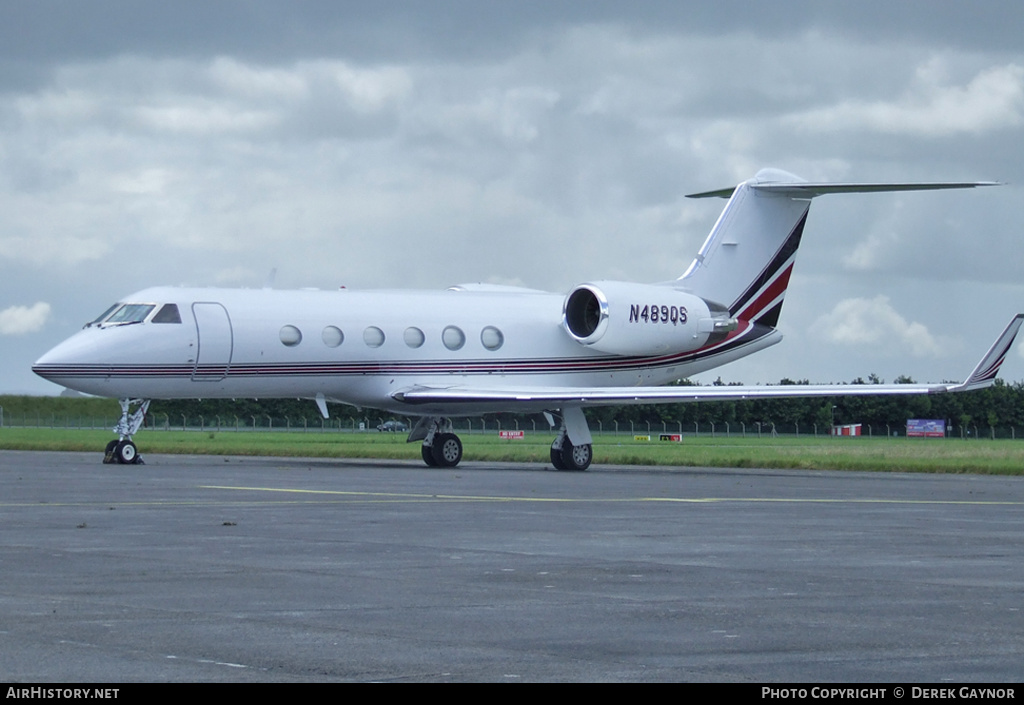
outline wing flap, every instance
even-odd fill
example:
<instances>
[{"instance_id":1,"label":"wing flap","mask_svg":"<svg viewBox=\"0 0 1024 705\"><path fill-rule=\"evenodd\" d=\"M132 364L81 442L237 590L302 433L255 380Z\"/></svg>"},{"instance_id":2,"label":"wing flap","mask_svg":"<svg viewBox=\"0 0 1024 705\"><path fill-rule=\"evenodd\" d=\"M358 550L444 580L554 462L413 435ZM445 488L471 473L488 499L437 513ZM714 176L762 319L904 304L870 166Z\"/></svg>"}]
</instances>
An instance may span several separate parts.
<instances>
[{"instance_id":1,"label":"wing flap","mask_svg":"<svg viewBox=\"0 0 1024 705\"><path fill-rule=\"evenodd\" d=\"M539 389L478 389L463 387L443 388L420 386L399 391L392 395L395 400L411 405L424 404L507 404L511 406L523 404L544 404L556 407L565 404L585 406L629 405L797 397L830 397L835 396L933 394L960 390L961 385L944 384L930 385L909 384L891 385L836 385L723 386L598 388L558 387Z\"/></svg>"}]
</instances>

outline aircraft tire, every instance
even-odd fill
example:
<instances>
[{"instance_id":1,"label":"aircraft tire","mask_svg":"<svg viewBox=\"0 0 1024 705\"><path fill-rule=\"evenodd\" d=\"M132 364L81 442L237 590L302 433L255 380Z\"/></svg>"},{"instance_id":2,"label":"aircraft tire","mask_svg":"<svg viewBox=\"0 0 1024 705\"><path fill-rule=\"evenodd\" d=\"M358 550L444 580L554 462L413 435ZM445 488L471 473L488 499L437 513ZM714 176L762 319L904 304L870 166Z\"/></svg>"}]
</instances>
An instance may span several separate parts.
<instances>
[{"instance_id":1,"label":"aircraft tire","mask_svg":"<svg viewBox=\"0 0 1024 705\"><path fill-rule=\"evenodd\" d=\"M552 445L550 452L550 458L552 463L556 470L561 470L563 471L567 469L562 458L562 449L557 449Z\"/></svg>"},{"instance_id":2,"label":"aircraft tire","mask_svg":"<svg viewBox=\"0 0 1024 705\"><path fill-rule=\"evenodd\" d=\"M592 462L592 444L573 445L565 439L561 452L562 460L566 470L577 471L586 471Z\"/></svg>"},{"instance_id":3,"label":"aircraft tire","mask_svg":"<svg viewBox=\"0 0 1024 705\"><path fill-rule=\"evenodd\" d=\"M454 467L458 465L462 458L463 452L463 447L460 439L454 434L446 433L436 435L432 448L433 459L438 467Z\"/></svg>"},{"instance_id":4,"label":"aircraft tire","mask_svg":"<svg viewBox=\"0 0 1024 705\"><path fill-rule=\"evenodd\" d=\"M437 467L437 463L434 458L433 453L433 446L421 445L421 456L426 465L430 467Z\"/></svg>"},{"instance_id":5,"label":"aircraft tire","mask_svg":"<svg viewBox=\"0 0 1024 705\"><path fill-rule=\"evenodd\" d=\"M114 464L119 462L116 456L116 451L119 441L117 440L111 440L106 446L104 454L103 464Z\"/></svg>"},{"instance_id":6,"label":"aircraft tire","mask_svg":"<svg viewBox=\"0 0 1024 705\"><path fill-rule=\"evenodd\" d=\"M133 442L128 439L117 444L115 452L118 464L136 464L138 456L137 448Z\"/></svg>"}]
</instances>

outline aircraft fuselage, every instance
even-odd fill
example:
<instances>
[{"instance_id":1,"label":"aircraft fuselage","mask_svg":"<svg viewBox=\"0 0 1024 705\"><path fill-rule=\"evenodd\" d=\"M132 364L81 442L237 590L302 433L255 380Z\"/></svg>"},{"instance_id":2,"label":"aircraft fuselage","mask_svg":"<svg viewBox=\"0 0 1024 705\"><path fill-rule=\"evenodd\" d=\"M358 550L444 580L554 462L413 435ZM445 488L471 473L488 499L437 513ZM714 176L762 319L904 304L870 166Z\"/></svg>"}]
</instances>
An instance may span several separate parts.
<instances>
[{"instance_id":1,"label":"aircraft fuselage","mask_svg":"<svg viewBox=\"0 0 1024 705\"><path fill-rule=\"evenodd\" d=\"M687 351L667 350L654 355L612 355L598 352L572 339L562 324L564 295L514 288L506 290L355 291L200 289L157 287L126 296L125 303L154 305L142 321L125 323L100 323L87 327L42 357L33 368L51 381L86 393L109 397L180 398L317 398L412 415L455 415L504 411L503 405L469 404L462 408L408 405L397 401L391 395L413 385L495 387L543 388L552 386L619 387L661 385L728 362L781 340L779 333L743 325L727 343ZM158 313L166 304L176 304L181 322L154 322ZM683 349L690 348L693 334L680 330ZM649 326L679 327L678 321L648 322ZM637 325L637 338L644 335L644 326Z\"/></svg>"}]
</instances>

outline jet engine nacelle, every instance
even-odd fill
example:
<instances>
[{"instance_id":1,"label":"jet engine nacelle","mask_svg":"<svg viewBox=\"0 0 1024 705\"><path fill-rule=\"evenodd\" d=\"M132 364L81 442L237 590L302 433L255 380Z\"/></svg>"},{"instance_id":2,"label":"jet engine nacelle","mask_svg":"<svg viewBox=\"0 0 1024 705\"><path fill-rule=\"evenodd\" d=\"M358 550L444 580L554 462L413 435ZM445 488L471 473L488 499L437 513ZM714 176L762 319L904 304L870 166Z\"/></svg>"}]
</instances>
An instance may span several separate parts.
<instances>
[{"instance_id":1,"label":"jet engine nacelle","mask_svg":"<svg viewBox=\"0 0 1024 705\"><path fill-rule=\"evenodd\" d=\"M724 336L736 327L736 323L720 305L707 302L696 295L666 286L603 281L580 284L569 293L563 304L563 326L570 336L581 344L605 353L625 355L656 355L668 352L683 352L697 349Z\"/></svg>"}]
</instances>

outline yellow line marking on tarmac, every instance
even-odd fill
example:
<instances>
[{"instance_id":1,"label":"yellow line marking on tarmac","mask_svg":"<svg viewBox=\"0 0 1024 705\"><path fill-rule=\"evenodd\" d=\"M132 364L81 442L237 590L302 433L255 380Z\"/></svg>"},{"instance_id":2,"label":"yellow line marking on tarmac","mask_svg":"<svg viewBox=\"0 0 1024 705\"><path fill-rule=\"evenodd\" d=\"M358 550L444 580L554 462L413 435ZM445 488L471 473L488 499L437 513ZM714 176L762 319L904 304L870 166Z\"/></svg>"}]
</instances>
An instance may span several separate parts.
<instances>
[{"instance_id":1,"label":"yellow line marking on tarmac","mask_svg":"<svg viewBox=\"0 0 1024 705\"><path fill-rule=\"evenodd\" d=\"M337 496L356 498L372 498L376 500L431 501L511 502L516 501L549 502L590 501L629 501L627 500L587 500L559 498L510 497L498 496L452 495L429 493L406 493L328 490L316 490L292 488L250 487L224 486L200 486L201 489L214 489L239 491L272 492Z\"/></svg>"},{"instance_id":2,"label":"yellow line marking on tarmac","mask_svg":"<svg viewBox=\"0 0 1024 705\"><path fill-rule=\"evenodd\" d=\"M741 503L922 505L1003 506L1024 506L1024 501L982 500L940 500L873 498L776 498L754 497L628 497L609 498L460 495L429 493L406 493L263 487L201 485L198 489L308 496L304 499L248 500L223 501L219 500L166 499L143 501L124 501L113 499L102 501L36 501L0 502L1 508L94 506L107 507L186 506L196 507L221 506L313 505L351 503L416 503L420 502L477 503L659 503L694 504Z\"/></svg>"},{"instance_id":3,"label":"yellow line marking on tarmac","mask_svg":"<svg viewBox=\"0 0 1024 705\"><path fill-rule=\"evenodd\" d=\"M371 492L361 491L319 490L288 488L222 486L199 486L203 489L325 495L358 498L372 498L380 500L429 501L517 502L587 502L591 503L632 502L707 503L741 502L746 503L827 503L850 504L909 504L932 505L981 505L1024 506L1023 501L947 500L926 500L875 498L854 498L848 499L826 498L782 498L720 497L688 498L660 497L604 498L570 498L503 496L452 495L440 494Z\"/></svg>"}]
</instances>

